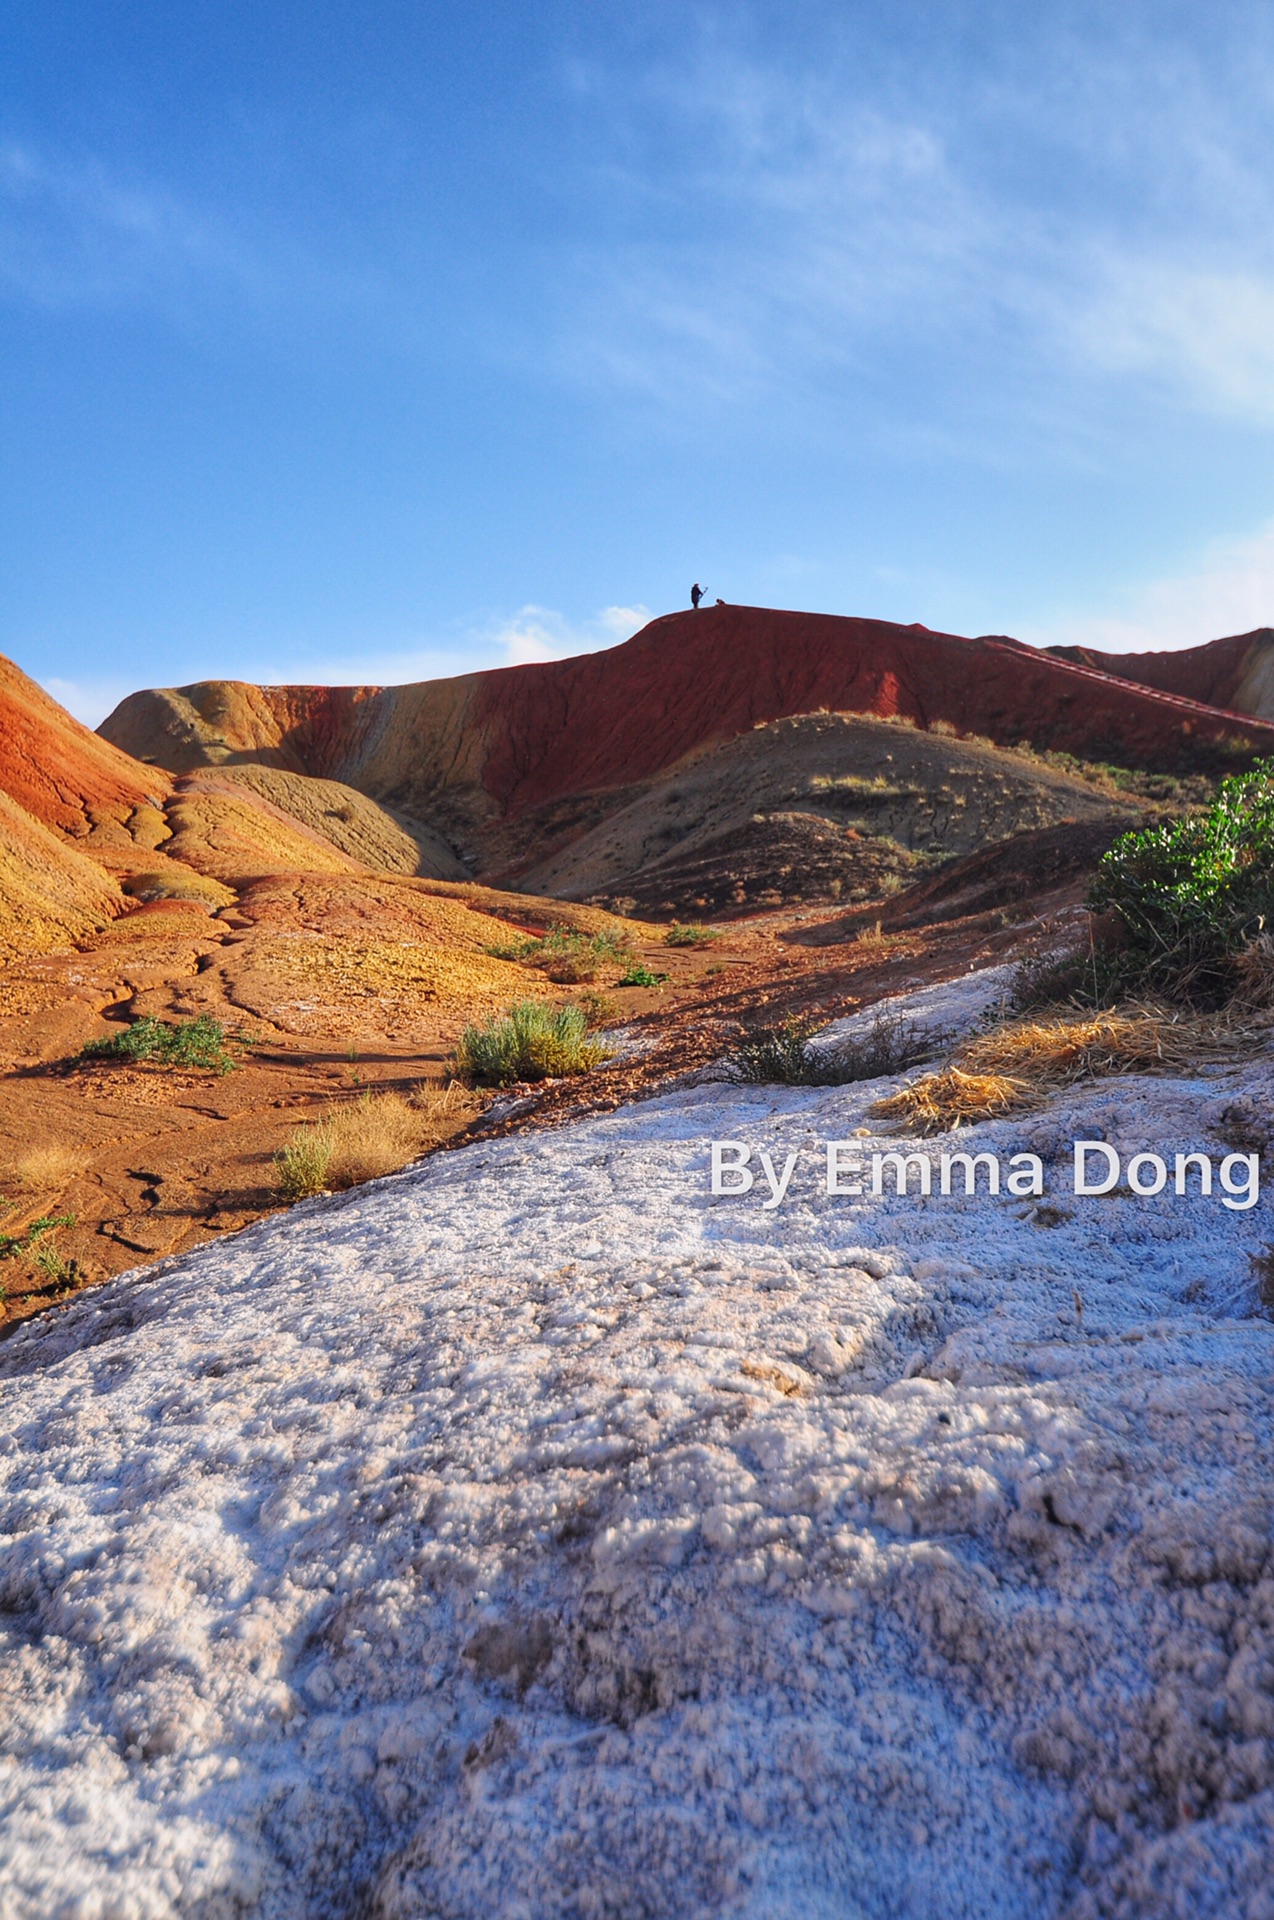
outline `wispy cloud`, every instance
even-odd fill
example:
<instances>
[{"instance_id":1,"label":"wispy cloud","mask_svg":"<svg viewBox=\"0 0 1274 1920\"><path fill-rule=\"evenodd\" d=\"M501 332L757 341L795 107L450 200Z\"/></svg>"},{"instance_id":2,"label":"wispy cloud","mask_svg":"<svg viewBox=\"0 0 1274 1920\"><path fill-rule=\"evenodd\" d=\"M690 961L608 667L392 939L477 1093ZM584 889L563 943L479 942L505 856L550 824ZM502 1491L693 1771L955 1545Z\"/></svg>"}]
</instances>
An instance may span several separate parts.
<instances>
[{"instance_id":1,"label":"wispy cloud","mask_svg":"<svg viewBox=\"0 0 1274 1920\"><path fill-rule=\"evenodd\" d=\"M642 606L635 607L609 606L590 620L573 624L556 611L528 604L510 619L497 624L487 643L501 650L504 658L498 664L517 665L554 660L602 650L626 640L651 618L650 610Z\"/></svg>"},{"instance_id":2,"label":"wispy cloud","mask_svg":"<svg viewBox=\"0 0 1274 1920\"><path fill-rule=\"evenodd\" d=\"M573 79L593 114L602 151L593 186L607 213L605 238L582 252L563 319L562 368L668 409L804 398L869 415L874 390L886 391L889 426L971 386L984 409L998 392L1028 428L1047 391L1056 423L1087 383L1093 415L1108 410L1112 380L1158 404L1274 421L1274 87L1256 15L1250 33L1203 47L1197 35L1123 32L1032 31L1000 36L1009 52L979 70L955 55L949 80L917 61L905 96L843 53L794 67L747 51L719 17L674 73L656 63L622 77L601 67Z\"/></svg>"},{"instance_id":3,"label":"wispy cloud","mask_svg":"<svg viewBox=\"0 0 1274 1920\"><path fill-rule=\"evenodd\" d=\"M1035 645L1086 645L1113 652L1171 650L1274 624L1274 525L1273 521L1248 538L1214 542L1204 551L1195 567L1131 590L1111 613L1064 615L1021 631L1019 636Z\"/></svg>"},{"instance_id":4,"label":"wispy cloud","mask_svg":"<svg viewBox=\"0 0 1274 1920\"><path fill-rule=\"evenodd\" d=\"M569 657L603 650L627 640L652 617L647 607L610 605L588 618L573 621L553 609L527 604L513 614L469 623L440 641L393 645L371 644L300 657L261 653L254 659L237 658L232 670L223 664L191 677L224 677L264 684L390 685ZM42 683L49 693L85 724L96 727L126 695L138 689L137 680L88 675L79 677L46 677Z\"/></svg>"}]
</instances>

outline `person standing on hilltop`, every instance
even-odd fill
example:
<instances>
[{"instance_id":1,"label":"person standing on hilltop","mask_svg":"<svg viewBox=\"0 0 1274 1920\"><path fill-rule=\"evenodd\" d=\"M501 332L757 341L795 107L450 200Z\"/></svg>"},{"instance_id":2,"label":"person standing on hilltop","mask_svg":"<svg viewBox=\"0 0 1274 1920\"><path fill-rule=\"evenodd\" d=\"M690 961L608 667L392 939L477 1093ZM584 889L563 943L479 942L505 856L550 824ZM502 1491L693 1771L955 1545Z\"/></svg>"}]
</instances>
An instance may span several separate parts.
<instances>
[{"instance_id":1,"label":"person standing on hilltop","mask_svg":"<svg viewBox=\"0 0 1274 1920\"><path fill-rule=\"evenodd\" d=\"M691 592L691 601L693 609L697 611L699 607L702 596L702 588L697 581L692 587Z\"/></svg>"}]
</instances>

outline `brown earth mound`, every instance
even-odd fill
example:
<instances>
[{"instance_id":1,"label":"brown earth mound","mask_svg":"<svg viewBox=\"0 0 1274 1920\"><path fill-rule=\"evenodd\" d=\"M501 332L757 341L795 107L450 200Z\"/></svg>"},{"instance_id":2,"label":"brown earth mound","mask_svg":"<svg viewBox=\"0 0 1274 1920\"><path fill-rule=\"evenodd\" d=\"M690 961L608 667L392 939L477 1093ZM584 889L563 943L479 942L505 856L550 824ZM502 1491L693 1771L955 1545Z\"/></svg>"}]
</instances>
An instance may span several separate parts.
<instances>
[{"instance_id":1,"label":"brown earth mound","mask_svg":"<svg viewBox=\"0 0 1274 1920\"><path fill-rule=\"evenodd\" d=\"M270 809L290 816L311 833L317 833L337 850L365 866L382 871L458 880L465 878L464 869L444 840L415 823L404 822L357 790L342 783L264 765L247 763L220 766L215 774L195 773L183 784L183 791L241 792L267 803Z\"/></svg>"},{"instance_id":2,"label":"brown earth mound","mask_svg":"<svg viewBox=\"0 0 1274 1920\"><path fill-rule=\"evenodd\" d=\"M1030 755L876 718L813 714L774 722L687 756L652 781L619 794L583 796L565 821L557 804L534 810L516 823L511 835L531 849L556 849L522 872L522 883L538 892L633 903L644 913L717 914L805 901L875 899L916 877L928 865L1054 822L1113 820L1132 825L1140 804ZM603 815L598 825L580 831L585 798Z\"/></svg>"},{"instance_id":3,"label":"brown earth mound","mask_svg":"<svg viewBox=\"0 0 1274 1920\"><path fill-rule=\"evenodd\" d=\"M626 644L602 653L396 688L255 687L227 681L134 694L103 723L103 736L141 759L173 770L250 761L340 780L440 832L470 867L497 872L492 824L589 794L649 779L696 749L785 716L827 711L904 717L923 729L939 724L1004 745L1023 743L1132 767L1228 769L1253 751L1274 752L1274 727L1129 682L1001 638L970 639L892 623L737 607L658 618Z\"/></svg>"},{"instance_id":4,"label":"brown earth mound","mask_svg":"<svg viewBox=\"0 0 1274 1920\"><path fill-rule=\"evenodd\" d=\"M1269 627L1176 651L1116 654L1080 647L1057 647L1046 650L1054 657L1199 703L1274 720L1274 630Z\"/></svg>"}]
</instances>

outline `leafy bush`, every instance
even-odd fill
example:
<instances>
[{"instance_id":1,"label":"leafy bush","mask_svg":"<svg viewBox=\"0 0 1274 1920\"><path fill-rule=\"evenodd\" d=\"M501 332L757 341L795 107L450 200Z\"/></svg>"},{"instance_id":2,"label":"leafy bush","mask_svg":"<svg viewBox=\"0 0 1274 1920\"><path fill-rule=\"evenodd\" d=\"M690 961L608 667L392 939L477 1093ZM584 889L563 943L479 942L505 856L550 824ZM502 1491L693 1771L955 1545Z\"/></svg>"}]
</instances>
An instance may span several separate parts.
<instances>
[{"instance_id":1,"label":"leafy bush","mask_svg":"<svg viewBox=\"0 0 1274 1920\"><path fill-rule=\"evenodd\" d=\"M1087 898L1092 910L1113 914L1122 937L1114 956L1124 987L1157 989L1192 1000L1223 1000L1237 985L1236 956L1274 920L1274 761L1259 761L1249 773L1224 779L1207 811L1122 836L1102 859Z\"/></svg>"},{"instance_id":2,"label":"leafy bush","mask_svg":"<svg viewBox=\"0 0 1274 1920\"><path fill-rule=\"evenodd\" d=\"M811 1043L817 1026L810 1020L791 1016L778 1027L762 1028L745 1037L732 1057L739 1076L747 1081L801 1085L839 1085L876 1079L899 1072L929 1056L938 1048L942 1037L894 1014L881 1013L864 1035L846 1040L835 1046L816 1046Z\"/></svg>"},{"instance_id":3,"label":"leafy bush","mask_svg":"<svg viewBox=\"0 0 1274 1920\"><path fill-rule=\"evenodd\" d=\"M667 979L667 973L651 971L641 960L636 960L630 965L625 973L615 984L620 987L626 986L651 988L661 986Z\"/></svg>"},{"instance_id":4,"label":"leafy bush","mask_svg":"<svg viewBox=\"0 0 1274 1920\"><path fill-rule=\"evenodd\" d=\"M509 1007L503 1015L483 1026L466 1026L455 1055L458 1072L479 1084L499 1086L585 1072L598 1065L608 1052L602 1044L588 1039L588 1017L579 1006L555 1008L537 1000L526 1000Z\"/></svg>"},{"instance_id":5,"label":"leafy bush","mask_svg":"<svg viewBox=\"0 0 1274 1920\"><path fill-rule=\"evenodd\" d=\"M76 1058L80 1061L104 1060L113 1063L139 1064L145 1062L172 1068L202 1068L224 1074L233 1070L235 1063L227 1049L227 1035L221 1023L206 1014L172 1024L148 1015L136 1020L122 1032L88 1043Z\"/></svg>"},{"instance_id":6,"label":"leafy bush","mask_svg":"<svg viewBox=\"0 0 1274 1920\"><path fill-rule=\"evenodd\" d=\"M722 935L720 930L697 922L688 923L674 922L665 933L665 945L675 948L688 948L708 946L720 939Z\"/></svg>"}]
</instances>

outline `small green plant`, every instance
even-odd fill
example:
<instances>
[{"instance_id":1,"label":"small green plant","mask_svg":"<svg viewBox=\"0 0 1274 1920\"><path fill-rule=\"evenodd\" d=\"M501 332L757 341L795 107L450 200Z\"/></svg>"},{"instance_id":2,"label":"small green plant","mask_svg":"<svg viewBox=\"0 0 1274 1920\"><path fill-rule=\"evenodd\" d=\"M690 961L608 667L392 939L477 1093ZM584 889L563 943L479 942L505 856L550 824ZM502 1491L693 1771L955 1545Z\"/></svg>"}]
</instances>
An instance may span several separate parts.
<instances>
[{"instance_id":1,"label":"small green plant","mask_svg":"<svg viewBox=\"0 0 1274 1920\"><path fill-rule=\"evenodd\" d=\"M693 948L710 946L722 937L720 930L697 922L686 923L674 922L665 933L665 945L675 948Z\"/></svg>"},{"instance_id":2,"label":"small green plant","mask_svg":"<svg viewBox=\"0 0 1274 1920\"><path fill-rule=\"evenodd\" d=\"M59 1227L74 1227L76 1213L44 1213L40 1219L35 1219L19 1233L0 1233L0 1260L16 1260L24 1255L39 1263L36 1249L47 1234L58 1233ZM53 1252L51 1247L45 1252Z\"/></svg>"},{"instance_id":3,"label":"small green plant","mask_svg":"<svg viewBox=\"0 0 1274 1920\"><path fill-rule=\"evenodd\" d=\"M328 1122L303 1123L296 1128L285 1146L275 1157L275 1180L280 1196L289 1203L326 1191L334 1147L333 1129Z\"/></svg>"},{"instance_id":4,"label":"small green plant","mask_svg":"<svg viewBox=\"0 0 1274 1920\"><path fill-rule=\"evenodd\" d=\"M661 986L668 978L666 973L652 971L643 961L637 960L632 963L624 974L615 984L619 987L635 987L652 988Z\"/></svg>"},{"instance_id":5,"label":"small green plant","mask_svg":"<svg viewBox=\"0 0 1274 1920\"><path fill-rule=\"evenodd\" d=\"M207 1014L170 1024L148 1014L133 1022L120 1033L89 1042L76 1057L79 1062L98 1061L133 1064L149 1063L171 1068L199 1068L225 1074L233 1070L236 1063L227 1049L227 1035L222 1024Z\"/></svg>"},{"instance_id":6,"label":"small green plant","mask_svg":"<svg viewBox=\"0 0 1274 1920\"><path fill-rule=\"evenodd\" d=\"M1089 908L1113 915L1120 932L1111 957L1126 989L1157 990L1188 1000L1216 1003L1228 997L1239 982L1238 955L1274 924L1274 760L1258 761L1250 772L1223 780L1210 807L1202 812L1122 836L1103 857L1088 895Z\"/></svg>"},{"instance_id":7,"label":"small green plant","mask_svg":"<svg viewBox=\"0 0 1274 1920\"><path fill-rule=\"evenodd\" d=\"M605 1046L588 1038L588 1017L579 1005L555 1008L537 1000L525 1000L510 1006L504 1014L482 1026L470 1025L463 1031L456 1053L457 1072L478 1084L499 1086L581 1073L597 1066L608 1054Z\"/></svg>"}]
</instances>

